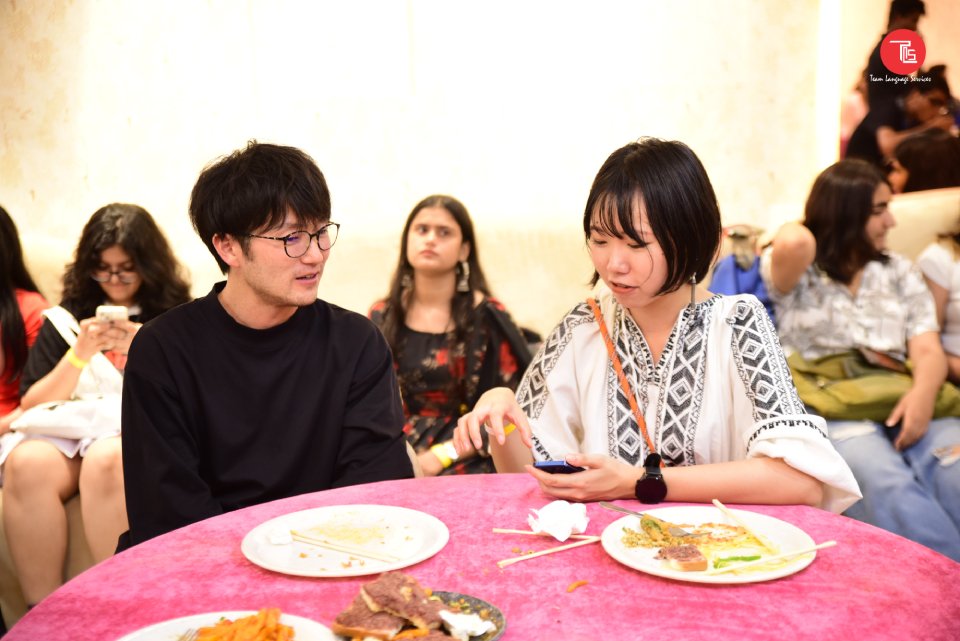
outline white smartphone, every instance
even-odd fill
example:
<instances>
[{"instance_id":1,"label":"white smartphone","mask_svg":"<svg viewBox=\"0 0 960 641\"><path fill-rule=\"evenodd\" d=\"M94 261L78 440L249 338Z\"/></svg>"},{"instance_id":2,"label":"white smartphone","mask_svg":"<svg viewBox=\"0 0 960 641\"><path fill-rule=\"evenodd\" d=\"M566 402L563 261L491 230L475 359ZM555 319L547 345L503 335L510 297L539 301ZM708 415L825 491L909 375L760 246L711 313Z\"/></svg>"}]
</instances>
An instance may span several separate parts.
<instances>
[{"instance_id":1,"label":"white smartphone","mask_svg":"<svg viewBox=\"0 0 960 641\"><path fill-rule=\"evenodd\" d=\"M105 305L101 305L96 308L95 316L97 320L103 322L107 322L128 321L128 308L124 306Z\"/></svg>"}]
</instances>

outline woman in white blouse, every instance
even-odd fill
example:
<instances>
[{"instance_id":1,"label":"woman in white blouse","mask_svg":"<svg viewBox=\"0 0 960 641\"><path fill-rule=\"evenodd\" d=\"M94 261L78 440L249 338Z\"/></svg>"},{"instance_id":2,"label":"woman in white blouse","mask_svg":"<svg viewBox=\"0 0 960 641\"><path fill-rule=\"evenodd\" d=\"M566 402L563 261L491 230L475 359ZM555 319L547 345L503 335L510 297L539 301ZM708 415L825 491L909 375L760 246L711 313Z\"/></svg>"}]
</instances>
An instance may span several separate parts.
<instances>
[{"instance_id":1,"label":"woman in white blouse","mask_svg":"<svg viewBox=\"0 0 960 641\"><path fill-rule=\"evenodd\" d=\"M459 423L454 440L458 449L480 447L482 429L491 433L491 450L498 472L529 471L549 496L581 501L635 497L644 502L672 501L809 504L840 511L859 498L859 490L848 468L827 439L822 419L807 414L796 393L773 327L761 303L753 296L716 297L696 283L706 276L721 238L720 214L710 180L696 155L685 144L647 138L619 149L609 156L594 180L583 216L583 228L595 270L594 281L605 285L598 295L576 305L550 334L525 375L516 395L501 387L485 393ZM571 474L549 474L531 465L535 461L562 460L585 469Z\"/></svg>"}]
</instances>

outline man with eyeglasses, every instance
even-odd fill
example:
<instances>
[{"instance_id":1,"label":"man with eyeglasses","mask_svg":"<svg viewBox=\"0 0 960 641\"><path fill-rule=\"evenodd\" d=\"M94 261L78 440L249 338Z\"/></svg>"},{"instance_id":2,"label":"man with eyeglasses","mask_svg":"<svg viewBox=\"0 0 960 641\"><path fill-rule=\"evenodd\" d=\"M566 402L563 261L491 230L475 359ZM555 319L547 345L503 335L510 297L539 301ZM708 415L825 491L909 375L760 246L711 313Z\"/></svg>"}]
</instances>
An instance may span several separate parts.
<instances>
[{"instance_id":1,"label":"man with eyeglasses","mask_svg":"<svg viewBox=\"0 0 960 641\"><path fill-rule=\"evenodd\" d=\"M404 419L390 351L379 330L363 316L317 299L319 281L340 227L330 220L330 198L323 175L309 156L294 148L253 142L203 170L191 194L190 213L193 225L227 277L206 296L168 312L140 330L130 350L123 390L123 457L130 531L121 539L121 549L207 517L254 504L313 491L414 475L402 432Z\"/></svg>"}]
</instances>

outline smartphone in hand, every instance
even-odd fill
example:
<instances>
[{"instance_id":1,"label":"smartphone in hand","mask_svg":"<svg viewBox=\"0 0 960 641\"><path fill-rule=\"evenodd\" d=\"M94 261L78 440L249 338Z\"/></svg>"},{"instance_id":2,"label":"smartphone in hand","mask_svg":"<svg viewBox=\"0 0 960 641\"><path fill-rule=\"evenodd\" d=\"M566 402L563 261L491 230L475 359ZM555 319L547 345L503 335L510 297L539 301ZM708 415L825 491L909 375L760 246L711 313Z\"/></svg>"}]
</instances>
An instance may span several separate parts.
<instances>
[{"instance_id":1,"label":"smartphone in hand","mask_svg":"<svg viewBox=\"0 0 960 641\"><path fill-rule=\"evenodd\" d=\"M584 471L585 468L568 464L564 461L538 461L534 463L534 468L553 474L569 474Z\"/></svg>"},{"instance_id":2,"label":"smartphone in hand","mask_svg":"<svg viewBox=\"0 0 960 641\"><path fill-rule=\"evenodd\" d=\"M111 322L128 321L128 308L124 306L106 305L101 305L96 308L95 316L98 322Z\"/></svg>"}]
</instances>

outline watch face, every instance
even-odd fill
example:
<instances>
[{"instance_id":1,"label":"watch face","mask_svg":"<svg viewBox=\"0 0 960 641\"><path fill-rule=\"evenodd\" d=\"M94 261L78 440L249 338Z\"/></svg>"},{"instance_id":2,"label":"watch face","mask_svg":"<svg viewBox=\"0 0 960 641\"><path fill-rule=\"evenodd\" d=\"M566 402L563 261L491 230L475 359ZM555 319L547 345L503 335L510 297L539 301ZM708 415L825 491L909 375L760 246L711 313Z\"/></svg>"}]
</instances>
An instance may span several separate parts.
<instances>
[{"instance_id":1,"label":"watch face","mask_svg":"<svg viewBox=\"0 0 960 641\"><path fill-rule=\"evenodd\" d=\"M665 497L667 492L667 488L661 474L658 473L652 476L645 474L644 477L637 481L635 488L635 494L637 499L644 503L650 504L662 502Z\"/></svg>"}]
</instances>

